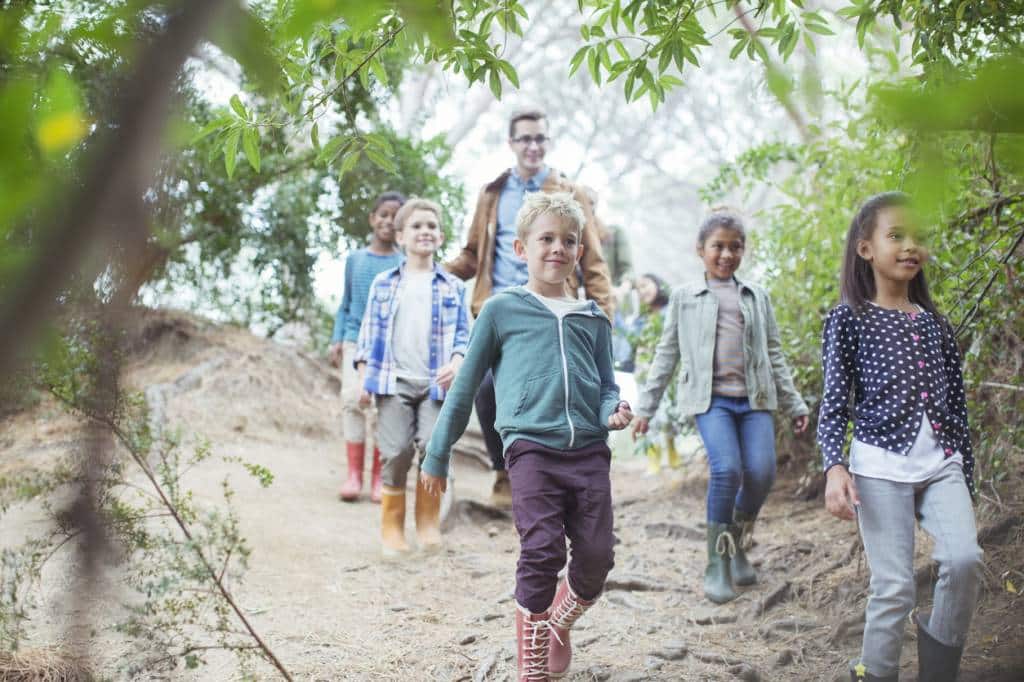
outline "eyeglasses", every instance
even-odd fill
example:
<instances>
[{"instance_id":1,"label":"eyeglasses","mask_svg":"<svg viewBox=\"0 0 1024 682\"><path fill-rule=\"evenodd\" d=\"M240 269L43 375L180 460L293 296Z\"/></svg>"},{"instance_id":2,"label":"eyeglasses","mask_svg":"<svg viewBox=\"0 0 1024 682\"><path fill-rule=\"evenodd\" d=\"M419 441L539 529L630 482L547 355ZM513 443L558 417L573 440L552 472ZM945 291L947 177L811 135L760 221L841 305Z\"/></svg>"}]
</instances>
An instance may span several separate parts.
<instances>
[{"instance_id":1,"label":"eyeglasses","mask_svg":"<svg viewBox=\"0 0 1024 682\"><path fill-rule=\"evenodd\" d=\"M512 138L512 141L525 147L529 147L530 143L535 143L539 146L543 146L547 143L551 141L551 138L544 135L528 136L530 135L523 135L518 137Z\"/></svg>"}]
</instances>

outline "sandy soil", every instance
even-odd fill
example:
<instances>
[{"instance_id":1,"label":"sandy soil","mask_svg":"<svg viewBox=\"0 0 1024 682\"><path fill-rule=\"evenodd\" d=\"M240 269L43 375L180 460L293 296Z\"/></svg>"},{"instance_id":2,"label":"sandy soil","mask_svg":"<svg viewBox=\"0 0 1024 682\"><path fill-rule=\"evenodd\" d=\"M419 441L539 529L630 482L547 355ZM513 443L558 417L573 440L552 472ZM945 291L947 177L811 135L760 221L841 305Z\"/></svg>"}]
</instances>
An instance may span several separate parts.
<instances>
[{"instance_id":1,"label":"sandy soil","mask_svg":"<svg viewBox=\"0 0 1024 682\"><path fill-rule=\"evenodd\" d=\"M460 456L455 463L457 501L443 552L384 563L378 555L379 507L366 500L351 505L337 501L343 471L337 377L319 358L179 314L150 313L138 331L139 345L125 376L130 384L149 393L168 425L208 438L217 454L239 456L272 469L275 483L265 490L233 466L211 458L185 480L200 500L218 503L222 478L230 474L243 531L253 549L249 570L235 594L264 638L298 680L505 680L514 678L513 581L518 543L510 519L485 512L491 477L473 456ZM715 607L703 598L705 462L692 455L681 470L648 479L636 458L619 458L612 464L618 546L609 590L572 633L576 648L572 680L838 680L859 647L867 574L854 527L828 517L819 501L794 501L794 483L783 475L764 510L752 554L762 579L731 604ZM1024 679L1024 614L1019 596L1007 591L1005 580L1024 584L1020 496L1004 492L1001 504L983 503L978 512L981 528L1004 522L987 547L986 585L964 660L962 680L996 682ZM0 474L42 467L76 445L76 422L45 401L35 409L0 422ZM56 555L44 573L26 647L49 647L61 642L70 615L67 592L75 589L72 554ZM89 634L97 666L111 679L125 679L119 666L130 647L111 627L121 613L115 568L111 568L106 591L83 599L96 628ZM0 548L45 528L39 503L15 504L0 520ZM239 676L231 657L212 655L200 670L162 675L166 679L231 680ZM914 629L908 626L902 679L916 680ZM918 565L928 565L928 540L920 535ZM271 667L259 666L257 678L275 679ZM930 582L920 590L922 608L930 601ZM1003 488L1019 491L1019 478Z\"/></svg>"}]
</instances>

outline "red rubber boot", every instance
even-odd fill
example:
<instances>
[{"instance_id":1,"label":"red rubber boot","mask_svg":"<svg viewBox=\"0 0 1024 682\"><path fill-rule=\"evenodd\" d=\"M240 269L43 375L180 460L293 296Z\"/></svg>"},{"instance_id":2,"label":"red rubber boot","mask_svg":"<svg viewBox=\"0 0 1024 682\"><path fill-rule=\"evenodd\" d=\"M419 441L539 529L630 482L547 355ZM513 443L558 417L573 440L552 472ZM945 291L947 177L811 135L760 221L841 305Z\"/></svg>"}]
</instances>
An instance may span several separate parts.
<instances>
[{"instance_id":1,"label":"red rubber boot","mask_svg":"<svg viewBox=\"0 0 1024 682\"><path fill-rule=\"evenodd\" d=\"M363 482L363 471L365 455L365 445L362 443L346 442L347 464L347 477L340 490L340 496L343 501L351 502L357 500L362 490Z\"/></svg>"},{"instance_id":2,"label":"red rubber boot","mask_svg":"<svg viewBox=\"0 0 1024 682\"><path fill-rule=\"evenodd\" d=\"M371 502L381 504L382 496L382 468L379 449L374 447L373 458L371 472Z\"/></svg>"}]
</instances>

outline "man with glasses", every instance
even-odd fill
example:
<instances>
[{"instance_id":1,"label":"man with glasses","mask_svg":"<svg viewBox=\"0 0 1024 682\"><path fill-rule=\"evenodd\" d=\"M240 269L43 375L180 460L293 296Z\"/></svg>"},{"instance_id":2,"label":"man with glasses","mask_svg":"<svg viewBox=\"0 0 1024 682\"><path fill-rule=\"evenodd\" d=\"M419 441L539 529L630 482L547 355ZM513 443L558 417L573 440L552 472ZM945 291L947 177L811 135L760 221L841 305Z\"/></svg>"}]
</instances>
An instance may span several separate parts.
<instances>
[{"instance_id":1,"label":"man with glasses","mask_svg":"<svg viewBox=\"0 0 1024 682\"><path fill-rule=\"evenodd\" d=\"M476 277L471 304L472 314L477 315L486 299L504 289L527 283L526 263L515 255L512 245L516 235L515 219L527 192L570 192L583 208L586 221L582 236L583 254L577 276L570 277L568 294L575 296L582 285L586 297L594 300L612 320L611 284L608 268L602 254L599 235L591 203L584 189L570 182L566 176L545 164L545 154L551 143L546 115L537 109L516 112L509 121L509 144L517 163L483 188L480 194L466 243L460 254L445 267L463 280ZM492 501L496 506L511 507L511 491L504 465L502 442L494 427L496 412L493 378L488 372L475 398L475 405L486 445L496 475L492 491Z\"/></svg>"}]
</instances>

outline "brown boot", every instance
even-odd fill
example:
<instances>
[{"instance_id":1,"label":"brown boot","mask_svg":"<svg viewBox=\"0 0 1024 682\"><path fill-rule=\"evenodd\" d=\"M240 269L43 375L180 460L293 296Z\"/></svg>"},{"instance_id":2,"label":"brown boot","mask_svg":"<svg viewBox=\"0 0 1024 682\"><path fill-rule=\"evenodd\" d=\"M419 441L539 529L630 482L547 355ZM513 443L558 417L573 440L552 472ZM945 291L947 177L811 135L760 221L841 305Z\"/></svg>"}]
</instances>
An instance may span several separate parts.
<instances>
[{"instance_id":1,"label":"brown boot","mask_svg":"<svg viewBox=\"0 0 1024 682\"><path fill-rule=\"evenodd\" d=\"M364 443L346 442L347 466L347 477L340 490L340 498L344 501L356 501L361 493L363 484L363 470L365 455L365 447Z\"/></svg>"},{"instance_id":2,"label":"brown boot","mask_svg":"<svg viewBox=\"0 0 1024 682\"><path fill-rule=\"evenodd\" d=\"M596 600L585 601L573 592L566 578L559 584L550 613L550 620L553 632L549 645L548 666L550 677L555 680L568 674L571 664L572 652L570 640L570 630L574 623L594 604Z\"/></svg>"},{"instance_id":3,"label":"brown boot","mask_svg":"<svg viewBox=\"0 0 1024 682\"><path fill-rule=\"evenodd\" d=\"M512 506L512 497L510 481L506 470L495 471L495 479L492 487L491 500L491 504L495 507L501 509L510 509Z\"/></svg>"},{"instance_id":4,"label":"brown boot","mask_svg":"<svg viewBox=\"0 0 1024 682\"><path fill-rule=\"evenodd\" d=\"M517 682L546 682L550 679L548 672L548 651L550 634L549 611L538 614L531 613L517 604L515 616L517 647Z\"/></svg>"},{"instance_id":5,"label":"brown boot","mask_svg":"<svg viewBox=\"0 0 1024 682\"><path fill-rule=\"evenodd\" d=\"M425 488L421 480L417 479L415 506L415 518L417 537L421 549L428 551L435 551L440 549L442 541L440 530L440 513L441 495L431 495Z\"/></svg>"},{"instance_id":6,"label":"brown boot","mask_svg":"<svg viewBox=\"0 0 1024 682\"><path fill-rule=\"evenodd\" d=\"M387 486L382 488L381 538L383 555L390 558L408 552L410 548L406 542L404 528L406 505L406 494L404 488L394 488Z\"/></svg>"},{"instance_id":7,"label":"brown boot","mask_svg":"<svg viewBox=\"0 0 1024 682\"><path fill-rule=\"evenodd\" d=\"M382 468L380 455L380 451L375 446L373 454L373 458L371 470L371 502L376 503L381 503L382 497Z\"/></svg>"}]
</instances>

